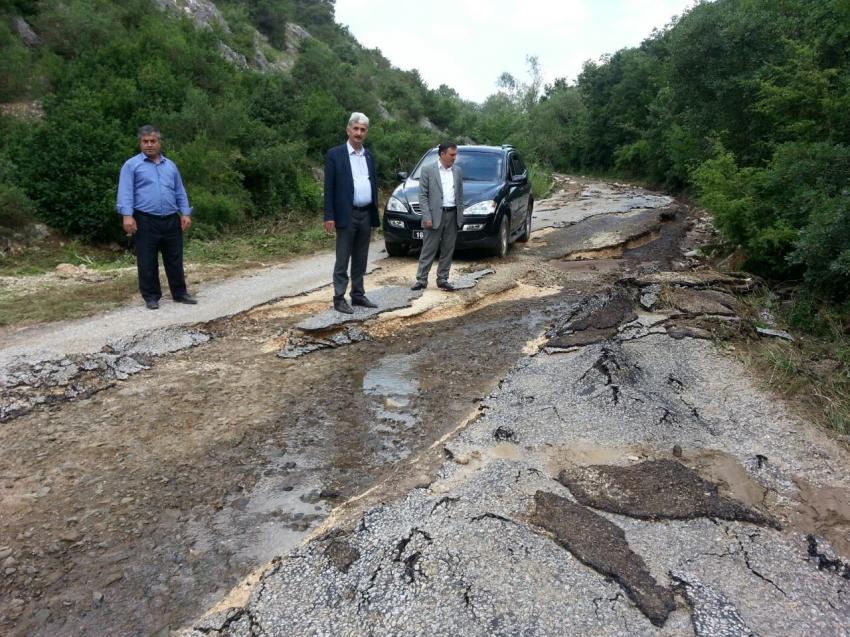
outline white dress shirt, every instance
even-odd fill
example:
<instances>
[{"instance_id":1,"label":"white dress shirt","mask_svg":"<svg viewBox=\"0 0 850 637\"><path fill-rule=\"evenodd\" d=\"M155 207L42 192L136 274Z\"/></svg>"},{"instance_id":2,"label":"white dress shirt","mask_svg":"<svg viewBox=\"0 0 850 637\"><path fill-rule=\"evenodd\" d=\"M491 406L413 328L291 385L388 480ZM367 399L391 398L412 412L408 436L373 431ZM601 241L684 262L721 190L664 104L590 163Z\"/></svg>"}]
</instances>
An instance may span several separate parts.
<instances>
[{"instance_id":1,"label":"white dress shirt","mask_svg":"<svg viewBox=\"0 0 850 637\"><path fill-rule=\"evenodd\" d=\"M456 205L455 199L454 178L452 168L445 168L438 158L438 169L441 181L443 195L442 202L442 207L452 207Z\"/></svg>"},{"instance_id":2,"label":"white dress shirt","mask_svg":"<svg viewBox=\"0 0 850 637\"><path fill-rule=\"evenodd\" d=\"M365 149L361 147L359 151L355 150L349 142L347 144L354 186L353 206L362 207L372 204L372 192L367 161L365 155Z\"/></svg>"}]
</instances>

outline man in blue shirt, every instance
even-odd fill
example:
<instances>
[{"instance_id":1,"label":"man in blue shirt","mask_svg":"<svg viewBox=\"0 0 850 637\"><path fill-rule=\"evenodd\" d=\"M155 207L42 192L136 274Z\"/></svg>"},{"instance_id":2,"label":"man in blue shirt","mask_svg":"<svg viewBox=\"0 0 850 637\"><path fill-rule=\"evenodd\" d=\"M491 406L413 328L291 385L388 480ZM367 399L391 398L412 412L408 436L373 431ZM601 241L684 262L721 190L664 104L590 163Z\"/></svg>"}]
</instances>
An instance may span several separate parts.
<instances>
[{"instance_id":1,"label":"man in blue shirt","mask_svg":"<svg viewBox=\"0 0 850 637\"><path fill-rule=\"evenodd\" d=\"M140 128L138 134L141 152L124 163L120 172L117 199L117 210L123 220L123 229L127 236L135 236L139 289L148 309L158 309L161 292L159 276L158 253L162 253L164 266L172 298L175 302L193 304L198 303L187 291L183 267L183 234L191 225L191 210L182 179L176 165L161 154L160 133L155 127L147 125Z\"/></svg>"}]
</instances>

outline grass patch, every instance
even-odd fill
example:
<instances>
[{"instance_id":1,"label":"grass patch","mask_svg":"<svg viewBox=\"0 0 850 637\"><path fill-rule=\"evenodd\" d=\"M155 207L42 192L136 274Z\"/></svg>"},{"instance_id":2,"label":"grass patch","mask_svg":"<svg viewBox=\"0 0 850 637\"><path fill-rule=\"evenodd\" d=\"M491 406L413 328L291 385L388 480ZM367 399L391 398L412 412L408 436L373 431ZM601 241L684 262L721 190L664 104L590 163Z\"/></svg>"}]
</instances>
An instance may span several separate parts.
<instances>
[{"instance_id":1,"label":"grass patch","mask_svg":"<svg viewBox=\"0 0 850 637\"><path fill-rule=\"evenodd\" d=\"M776 316L782 325L791 325L795 334L794 342L772 339L751 340L744 349L745 362L775 392L796 402L802 408L802 416L844 435L850 434L850 335L844 322L847 316L841 308L812 304L811 299L800 297L780 301L770 292L749 299L755 315L752 322L764 325L765 310Z\"/></svg>"},{"instance_id":2,"label":"grass patch","mask_svg":"<svg viewBox=\"0 0 850 637\"><path fill-rule=\"evenodd\" d=\"M211 239L197 240L189 236L185 248L185 258L186 262L227 265L238 264L248 266L281 262L300 255L309 254L322 249L332 249L336 243L333 235L327 235L318 219L293 218L251 223L241 232Z\"/></svg>"},{"instance_id":3,"label":"grass patch","mask_svg":"<svg viewBox=\"0 0 850 637\"><path fill-rule=\"evenodd\" d=\"M75 265L86 265L89 269L106 270L121 268L134 265L134 258L128 249L117 245L107 246L88 244L75 240L52 237L35 244L26 246L14 253L0 253L0 276L30 276L52 272L58 264L67 263Z\"/></svg>"},{"instance_id":4,"label":"grass patch","mask_svg":"<svg viewBox=\"0 0 850 637\"><path fill-rule=\"evenodd\" d=\"M137 292L137 280L134 272L120 274L116 277L105 281L94 283L72 283L24 292L3 294L0 298L0 325L4 326L73 319L86 316L124 304Z\"/></svg>"}]
</instances>

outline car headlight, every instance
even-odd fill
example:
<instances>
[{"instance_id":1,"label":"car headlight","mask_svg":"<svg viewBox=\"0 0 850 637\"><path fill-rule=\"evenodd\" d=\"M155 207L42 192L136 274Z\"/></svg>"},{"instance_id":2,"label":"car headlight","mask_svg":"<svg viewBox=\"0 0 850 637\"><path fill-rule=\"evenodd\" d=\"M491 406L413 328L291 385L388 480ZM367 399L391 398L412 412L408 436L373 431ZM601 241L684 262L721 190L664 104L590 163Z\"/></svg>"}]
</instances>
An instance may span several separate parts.
<instances>
[{"instance_id":1,"label":"car headlight","mask_svg":"<svg viewBox=\"0 0 850 637\"><path fill-rule=\"evenodd\" d=\"M399 199L391 195L387 203L386 210L396 212L400 212L404 213L408 212L407 206Z\"/></svg>"},{"instance_id":2,"label":"car headlight","mask_svg":"<svg viewBox=\"0 0 850 637\"><path fill-rule=\"evenodd\" d=\"M473 215L486 215L493 214L496 209L496 202L493 200L486 200L474 204L464 209L464 214Z\"/></svg>"}]
</instances>

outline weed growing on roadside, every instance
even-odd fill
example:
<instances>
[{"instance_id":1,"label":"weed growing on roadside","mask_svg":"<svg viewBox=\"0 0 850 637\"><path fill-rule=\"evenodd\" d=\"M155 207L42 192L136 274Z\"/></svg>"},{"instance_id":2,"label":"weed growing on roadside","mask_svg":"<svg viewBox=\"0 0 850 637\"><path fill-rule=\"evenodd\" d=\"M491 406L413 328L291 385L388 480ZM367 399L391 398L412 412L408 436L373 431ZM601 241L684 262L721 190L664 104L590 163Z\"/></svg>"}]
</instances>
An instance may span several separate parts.
<instances>
[{"instance_id":1,"label":"weed growing on roadside","mask_svg":"<svg viewBox=\"0 0 850 637\"><path fill-rule=\"evenodd\" d=\"M766 290L747 299L752 323L774 328L773 319L795 331L795 340L791 342L771 339L750 340L745 350L745 363L761 377L771 389L783 396L795 400L802 408L804 417L821 424L841 434L850 434L850 334L846 309L819 303L807 295L799 295L783 300L771 291Z\"/></svg>"}]
</instances>

